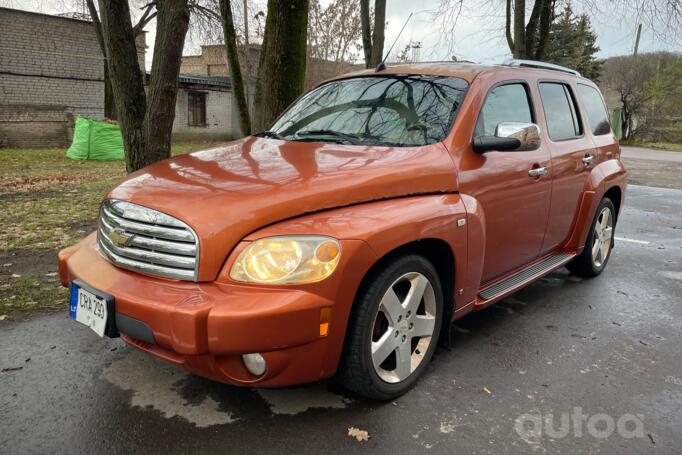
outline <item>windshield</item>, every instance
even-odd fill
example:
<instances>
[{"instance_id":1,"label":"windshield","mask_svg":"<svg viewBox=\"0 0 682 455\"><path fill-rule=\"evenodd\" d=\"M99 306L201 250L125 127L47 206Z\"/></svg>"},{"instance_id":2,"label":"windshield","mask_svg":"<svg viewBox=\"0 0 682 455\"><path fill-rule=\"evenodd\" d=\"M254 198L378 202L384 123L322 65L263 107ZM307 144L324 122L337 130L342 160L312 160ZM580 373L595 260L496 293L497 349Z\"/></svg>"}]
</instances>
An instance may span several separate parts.
<instances>
[{"instance_id":1,"label":"windshield","mask_svg":"<svg viewBox=\"0 0 682 455\"><path fill-rule=\"evenodd\" d=\"M467 87L467 82L460 78L432 76L383 76L379 77L358 77L329 82L304 95L278 119L271 129L260 135L287 140L401 146L420 146L441 141L448 134Z\"/></svg>"}]
</instances>

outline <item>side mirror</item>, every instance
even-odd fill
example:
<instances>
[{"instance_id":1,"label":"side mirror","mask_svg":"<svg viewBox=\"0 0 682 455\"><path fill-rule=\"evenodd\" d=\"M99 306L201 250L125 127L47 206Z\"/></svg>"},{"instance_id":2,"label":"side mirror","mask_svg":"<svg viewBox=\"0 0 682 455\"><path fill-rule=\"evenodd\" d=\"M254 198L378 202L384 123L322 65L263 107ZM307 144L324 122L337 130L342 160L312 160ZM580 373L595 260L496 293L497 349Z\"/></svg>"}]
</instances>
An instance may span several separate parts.
<instances>
[{"instance_id":1,"label":"side mirror","mask_svg":"<svg viewBox=\"0 0 682 455\"><path fill-rule=\"evenodd\" d=\"M532 123L510 122L502 122L497 125L495 136L479 136L474 138L472 146L476 152L481 153L488 151L527 151L539 149L540 143L540 129L537 125Z\"/></svg>"}]
</instances>

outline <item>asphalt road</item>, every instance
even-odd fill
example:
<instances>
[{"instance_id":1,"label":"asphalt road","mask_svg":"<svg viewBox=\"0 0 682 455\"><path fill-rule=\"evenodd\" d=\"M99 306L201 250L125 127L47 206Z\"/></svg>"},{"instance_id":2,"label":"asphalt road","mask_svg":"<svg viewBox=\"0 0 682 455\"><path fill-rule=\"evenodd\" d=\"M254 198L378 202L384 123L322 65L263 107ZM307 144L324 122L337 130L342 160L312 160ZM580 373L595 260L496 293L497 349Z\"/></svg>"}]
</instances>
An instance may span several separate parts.
<instances>
[{"instance_id":1,"label":"asphalt road","mask_svg":"<svg viewBox=\"0 0 682 455\"><path fill-rule=\"evenodd\" d=\"M622 156L627 159L639 159L659 161L665 161L677 163L682 163L682 152L676 151L659 150L647 148L631 146L621 146Z\"/></svg>"},{"instance_id":2,"label":"asphalt road","mask_svg":"<svg viewBox=\"0 0 682 455\"><path fill-rule=\"evenodd\" d=\"M67 319L65 313L41 316L22 322L0 322L0 453L246 453L313 453L362 451L366 453L597 453L678 453L682 445L682 204L682 191L631 186L616 234L619 238L606 272L594 280L579 280L562 269L487 310L457 321L453 348L439 350L423 378L411 392L394 402L375 403L348 396L330 381L278 391L233 388L189 375L126 346L121 340L100 340L90 330ZM350 426L369 431L369 442L359 442L347 435Z\"/></svg>"}]
</instances>

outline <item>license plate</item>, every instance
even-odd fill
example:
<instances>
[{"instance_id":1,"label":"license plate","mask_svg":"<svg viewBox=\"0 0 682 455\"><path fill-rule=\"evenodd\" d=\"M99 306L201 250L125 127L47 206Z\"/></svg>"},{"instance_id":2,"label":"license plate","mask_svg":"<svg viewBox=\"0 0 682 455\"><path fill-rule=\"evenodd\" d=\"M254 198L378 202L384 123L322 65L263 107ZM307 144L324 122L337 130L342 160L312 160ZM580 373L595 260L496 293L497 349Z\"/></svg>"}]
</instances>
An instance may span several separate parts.
<instances>
[{"instance_id":1,"label":"license plate","mask_svg":"<svg viewBox=\"0 0 682 455\"><path fill-rule=\"evenodd\" d=\"M70 303L70 318L89 327L102 338L106 332L109 314L108 298L104 296L85 288L74 281L71 286Z\"/></svg>"}]
</instances>

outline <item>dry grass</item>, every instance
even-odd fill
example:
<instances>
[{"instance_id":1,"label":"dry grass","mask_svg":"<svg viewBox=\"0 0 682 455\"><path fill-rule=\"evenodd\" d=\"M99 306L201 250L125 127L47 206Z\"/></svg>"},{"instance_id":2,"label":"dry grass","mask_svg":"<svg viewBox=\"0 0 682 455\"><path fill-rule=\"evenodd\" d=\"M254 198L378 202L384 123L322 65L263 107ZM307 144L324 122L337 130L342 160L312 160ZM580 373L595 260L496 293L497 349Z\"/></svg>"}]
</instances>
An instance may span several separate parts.
<instances>
[{"instance_id":1,"label":"dry grass","mask_svg":"<svg viewBox=\"0 0 682 455\"><path fill-rule=\"evenodd\" d=\"M126 175L123 161L98 162L94 161L75 161L65 157L65 149L0 149L0 206L0 283L0 316L5 313L13 314L20 310L43 309L66 305L64 290L60 289L53 274L56 269L56 251L74 243L92 231L101 199L108 189ZM209 147L212 143L182 143L173 145L173 155L191 152ZM37 256L44 259L33 261Z\"/></svg>"}]
</instances>

